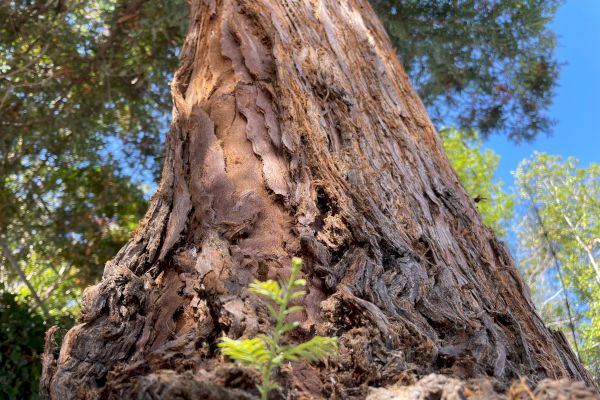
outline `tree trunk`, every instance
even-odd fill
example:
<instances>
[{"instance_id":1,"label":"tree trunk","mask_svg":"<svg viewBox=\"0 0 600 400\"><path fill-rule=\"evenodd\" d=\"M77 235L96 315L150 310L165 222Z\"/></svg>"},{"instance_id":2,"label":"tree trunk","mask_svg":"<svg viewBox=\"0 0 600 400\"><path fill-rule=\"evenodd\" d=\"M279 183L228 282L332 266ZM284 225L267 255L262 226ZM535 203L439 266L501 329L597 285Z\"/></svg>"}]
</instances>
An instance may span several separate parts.
<instances>
[{"instance_id":1,"label":"tree trunk","mask_svg":"<svg viewBox=\"0 0 600 400\"><path fill-rule=\"evenodd\" d=\"M85 290L81 321L65 337L57 360L47 345L42 392L49 399L96 398L249 398L257 381L252 373L229 364L215 348L220 336L253 337L272 328L263 302L246 289L252 279L286 278L292 255L304 258L308 292L301 302L305 308L300 327L288 340L305 340L315 334L339 337L339 355L319 364L295 363L279 370L280 395L295 398L364 398L368 386L382 386L435 372L461 378L492 377L500 389L522 375L532 380L565 377L592 383L562 335L545 328L504 244L483 224L473 202L460 185L421 102L415 94L378 19L366 0L193 0L190 5L190 28L172 86L174 103L173 122L166 143L166 156L161 184L137 233L106 266L102 282Z\"/></svg>"}]
</instances>

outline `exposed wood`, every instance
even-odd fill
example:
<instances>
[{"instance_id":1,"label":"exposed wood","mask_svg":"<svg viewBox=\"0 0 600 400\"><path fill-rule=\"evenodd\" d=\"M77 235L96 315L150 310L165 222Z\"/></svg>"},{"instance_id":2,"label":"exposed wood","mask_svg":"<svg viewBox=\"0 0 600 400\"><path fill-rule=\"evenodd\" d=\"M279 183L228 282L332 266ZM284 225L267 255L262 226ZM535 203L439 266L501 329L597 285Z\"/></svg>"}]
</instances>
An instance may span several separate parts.
<instances>
[{"instance_id":1,"label":"exposed wood","mask_svg":"<svg viewBox=\"0 0 600 400\"><path fill-rule=\"evenodd\" d=\"M245 289L253 279L287 277L291 256L303 257L309 293L301 300L306 309L299 332L287 340L305 339L315 334L339 336L339 356L316 366L298 362L279 371L280 395L291 398L365 398L368 386L386 386L405 376L419 377L435 372L461 379L491 377L501 390L523 375L536 382L548 377L592 381L561 336L546 329L506 248L482 222L472 199L465 193L449 163L426 112L410 84L378 19L365 0L195 0L190 3L190 28L172 86L174 103L173 122L166 143L166 156L161 184L137 233L105 267L102 283L85 290L81 322L66 334L59 357L44 375L46 399L159 398L168 392L188 399L203 390L205 398L242 398L239 391L252 395L257 377L228 363L217 353L216 342L221 335L251 337L271 329L264 304Z\"/></svg>"},{"instance_id":2,"label":"exposed wood","mask_svg":"<svg viewBox=\"0 0 600 400\"><path fill-rule=\"evenodd\" d=\"M455 400L467 398L471 400L544 400L569 399L588 400L594 400L598 398L596 391L581 382L572 382L567 379L557 380L544 379L533 390L524 379L515 382L506 393L499 394L488 379L475 379L467 382L437 374L431 374L417 381L410 384L399 384L386 388L372 388L366 400L421 400L426 399Z\"/></svg>"},{"instance_id":3,"label":"exposed wood","mask_svg":"<svg viewBox=\"0 0 600 400\"><path fill-rule=\"evenodd\" d=\"M56 371L55 352L56 350L55 335L59 328L58 326L54 326L49 328L45 335L44 352L41 357L43 375L40 384L40 398L50 398L50 381Z\"/></svg>"}]
</instances>

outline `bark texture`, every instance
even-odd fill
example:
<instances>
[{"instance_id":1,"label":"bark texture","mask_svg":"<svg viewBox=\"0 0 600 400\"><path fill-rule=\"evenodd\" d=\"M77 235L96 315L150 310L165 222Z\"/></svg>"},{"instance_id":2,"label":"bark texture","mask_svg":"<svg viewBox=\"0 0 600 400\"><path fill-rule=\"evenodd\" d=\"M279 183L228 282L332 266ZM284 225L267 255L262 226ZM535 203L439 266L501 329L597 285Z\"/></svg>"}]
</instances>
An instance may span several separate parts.
<instances>
[{"instance_id":1,"label":"bark texture","mask_svg":"<svg viewBox=\"0 0 600 400\"><path fill-rule=\"evenodd\" d=\"M53 399L251 398L257 378L252 372L232 366L217 353L216 344L220 336L249 337L272 329L264 303L245 289L253 279L286 278L292 256L303 257L308 287L300 329L286 340L304 340L315 334L339 337L339 355L321 364L294 363L279 371L280 395L290 398L365 398L369 386L385 386L409 375L419 377L435 372L463 379L491 377L501 389L522 375L533 381L565 377L592 383L561 334L548 330L540 318L505 246L483 224L473 202L460 185L421 102L415 94L378 19L366 0L193 0L190 5L190 28L172 86L174 103L173 122L166 143L166 156L161 184L137 233L105 267L102 283L85 290L81 323L67 333L58 358L46 353L42 394Z\"/></svg>"},{"instance_id":2,"label":"bark texture","mask_svg":"<svg viewBox=\"0 0 600 400\"><path fill-rule=\"evenodd\" d=\"M506 393L498 393L497 389L493 386L489 379L472 379L467 382L437 374L430 374L416 382L403 385L399 384L386 388L371 388L366 400L426 400L430 399L449 400L462 400L467 398L471 400L555 400L559 399L566 400L598 400L597 392L582 382L574 382L567 379L556 380L544 379L532 390L523 378L514 383Z\"/></svg>"}]
</instances>

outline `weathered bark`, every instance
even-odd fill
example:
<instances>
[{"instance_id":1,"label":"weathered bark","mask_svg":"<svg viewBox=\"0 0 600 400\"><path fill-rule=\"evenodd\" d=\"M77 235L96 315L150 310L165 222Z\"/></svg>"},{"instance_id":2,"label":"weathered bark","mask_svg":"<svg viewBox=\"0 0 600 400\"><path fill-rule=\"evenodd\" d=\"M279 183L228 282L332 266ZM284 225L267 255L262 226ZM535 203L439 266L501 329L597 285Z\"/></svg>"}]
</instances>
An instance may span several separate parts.
<instances>
[{"instance_id":1,"label":"weathered bark","mask_svg":"<svg viewBox=\"0 0 600 400\"><path fill-rule=\"evenodd\" d=\"M493 377L500 389L522 375L535 382L548 377L591 381L561 335L548 330L542 322L505 246L484 226L474 204L459 183L423 107L410 84L379 21L365 0L192 0L190 28L172 86L174 105L173 123L166 142L166 157L161 184L137 233L105 268L102 283L85 290L81 322L66 335L57 361L47 365L43 387L48 398L158 398L163 397L248 398L257 376L227 364L215 348L219 336L248 337L271 330L264 304L245 289L253 279L286 277L292 256L302 256L309 285L300 330L287 340L302 340L315 334L339 336L339 355L319 365L296 363L279 372L282 395L344 398L365 397L368 386L384 386L407 376L421 376L435 372L462 378Z\"/></svg>"}]
</instances>

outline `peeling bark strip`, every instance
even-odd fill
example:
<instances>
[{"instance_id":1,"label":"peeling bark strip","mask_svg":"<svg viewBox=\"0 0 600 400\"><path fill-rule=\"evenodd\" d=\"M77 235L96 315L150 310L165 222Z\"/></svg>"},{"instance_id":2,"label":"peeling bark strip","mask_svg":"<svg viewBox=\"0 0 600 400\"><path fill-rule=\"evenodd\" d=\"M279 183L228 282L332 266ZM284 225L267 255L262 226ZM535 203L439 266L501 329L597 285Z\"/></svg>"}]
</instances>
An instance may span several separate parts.
<instances>
[{"instance_id":1,"label":"peeling bark strip","mask_svg":"<svg viewBox=\"0 0 600 400\"><path fill-rule=\"evenodd\" d=\"M365 0L192 0L190 29L172 87L174 103L173 123L167 139L162 182L137 233L106 266L102 283L85 290L81 322L66 335L58 360L46 360L42 394L51 399L146 398L201 395L205 398L248 398L258 378L226 363L214 346L221 335L251 337L271 329L265 306L245 289L253 279L287 277L291 256L304 257L309 292L303 300L306 310L299 333L288 340L304 339L315 334L339 336L340 355L318 366L297 363L279 373L285 397L365 398L368 386L384 386L410 374L422 377L434 371L460 378L493 377L501 388L522 375L536 382L548 377L591 381L561 335L549 331L542 322L505 246L484 226L473 202L458 182L423 107L410 84L379 21Z\"/></svg>"}]
</instances>

